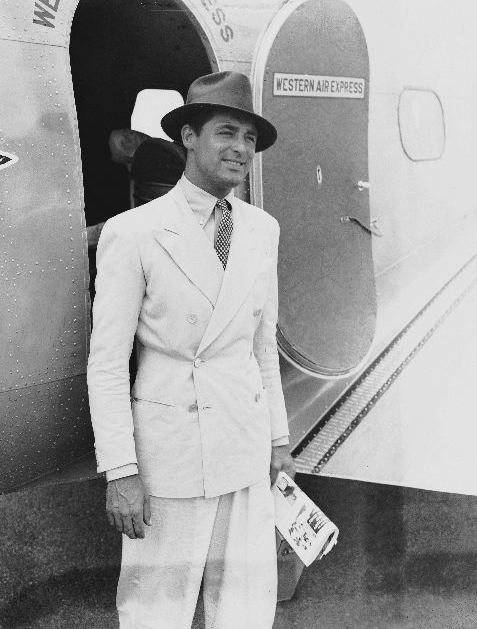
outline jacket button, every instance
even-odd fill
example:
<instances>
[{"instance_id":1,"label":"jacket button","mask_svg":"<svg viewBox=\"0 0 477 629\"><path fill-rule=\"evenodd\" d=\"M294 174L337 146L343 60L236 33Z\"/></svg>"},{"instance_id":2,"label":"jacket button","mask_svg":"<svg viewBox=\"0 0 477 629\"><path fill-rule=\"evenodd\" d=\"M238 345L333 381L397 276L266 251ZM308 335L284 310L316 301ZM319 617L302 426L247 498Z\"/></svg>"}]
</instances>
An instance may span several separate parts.
<instances>
[{"instance_id":1,"label":"jacket button","mask_svg":"<svg viewBox=\"0 0 477 629\"><path fill-rule=\"evenodd\" d=\"M203 362L201 358L199 357L198 357L194 359L193 364L195 368L199 368L202 363Z\"/></svg>"},{"instance_id":2,"label":"jacket button","mask_svg":"<svg viewBox=\"0 0 477 629\"><path fill-rule=\"evenodd\" d=\"M192 404L188 407L188 411L191 412L195 412L199 409L198 408L197 404Z\"/></svg>"},{"instance_id":3,"label":"jacket button","mask_svg":"<svg viewBox=\"0 0 477 629\"><path fill-rule=\"evenodd\" d=\"M187 320L190 324L194 324L196 323L198 319L197 315L193 314L191 314L187 316Z\"/></svg>"}]
</instances>

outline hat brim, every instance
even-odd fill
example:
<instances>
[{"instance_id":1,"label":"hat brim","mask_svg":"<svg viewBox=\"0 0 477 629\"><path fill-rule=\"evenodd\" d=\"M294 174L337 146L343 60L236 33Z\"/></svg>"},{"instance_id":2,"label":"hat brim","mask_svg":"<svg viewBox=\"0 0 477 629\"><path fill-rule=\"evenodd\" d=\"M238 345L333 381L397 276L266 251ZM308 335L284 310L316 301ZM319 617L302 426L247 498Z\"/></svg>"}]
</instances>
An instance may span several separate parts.
<instances>
[{"instance_id":1,"label":"hat brim","mask_svg":"<svg viewBox=\"0 0 477 629\"><path fill-rule=\"evenodd\" d=\"M174 141L182 145L181 131L183 126L192 120L193 116L199 112L210 110L220 110L236 112L242 115L246 115L252 119L257 129L257 140L255 152L260 152L272 146L275 142L277 138L277 131L273 124L261 116L246 110L234 107L210 103L192 103L184 105L169 112L161 119L161 125L166 134Z\"/></svg>"}]
</instances>

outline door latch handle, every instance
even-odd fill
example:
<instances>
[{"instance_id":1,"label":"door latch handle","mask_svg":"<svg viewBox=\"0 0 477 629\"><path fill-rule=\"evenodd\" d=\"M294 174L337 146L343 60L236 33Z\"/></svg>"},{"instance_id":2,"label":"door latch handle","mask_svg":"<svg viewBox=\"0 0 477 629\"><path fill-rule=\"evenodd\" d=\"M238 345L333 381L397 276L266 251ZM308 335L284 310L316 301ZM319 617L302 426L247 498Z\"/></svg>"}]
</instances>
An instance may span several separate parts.
<instances>
[{"instance_id":1,"label":"door latch handle","mask_svg":"<svg viewBox=\"0 0 477 629\"><path fill-rule=\"evenodd\" d=\"M340 217L340 222L345 223L352 221L356 223L369 233L382 238L383 234L378 225L378 219L376 218L370 220L370 224L366 225L363 221L358 218L354 216L345 215Z\"/></svg>"},{"instance_id":2,"label":"door latch handle","mask_svg":"<svg viewBox=\"0 0 477 629\"><path fill-rule=\"evenodd\" d=\"M360 180L357 182L357 186L359 191L363 191L365 189L370 189L370 183L365 181Z\"/></svg>"}]
</instances>

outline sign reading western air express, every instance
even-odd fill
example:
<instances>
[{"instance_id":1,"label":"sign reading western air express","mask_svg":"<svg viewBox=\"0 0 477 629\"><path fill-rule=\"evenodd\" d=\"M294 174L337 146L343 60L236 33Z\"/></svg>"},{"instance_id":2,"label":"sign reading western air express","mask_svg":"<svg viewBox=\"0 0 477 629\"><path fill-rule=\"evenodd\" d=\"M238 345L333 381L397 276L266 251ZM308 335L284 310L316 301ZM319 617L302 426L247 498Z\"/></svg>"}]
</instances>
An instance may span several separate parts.
<instances>
[{"instance_id":1,"label":"sign reading western air express","mask_svg":"<svg viewBox=\"0 0 477 629\"><path fill-rule=\"evenodd\" d=\"M273 96L302 96L315 97L342 98L363 99L365 94L365 80L360 78L324 76L310 75L278 73L274 73Z\"/></svg>"}]
</instances>

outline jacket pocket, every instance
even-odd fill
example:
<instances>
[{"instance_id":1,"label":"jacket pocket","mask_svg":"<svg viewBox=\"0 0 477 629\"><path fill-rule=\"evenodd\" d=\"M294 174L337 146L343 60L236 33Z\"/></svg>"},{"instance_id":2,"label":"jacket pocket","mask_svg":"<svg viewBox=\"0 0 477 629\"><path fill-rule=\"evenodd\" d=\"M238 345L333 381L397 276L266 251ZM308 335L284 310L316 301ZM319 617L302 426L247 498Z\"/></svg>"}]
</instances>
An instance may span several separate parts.
<instances>
[{"instance_id":1,"label":"jacket pocket","mask_svg":"<svg viewBox=\"0 0 477 629\"><path fill-rule=\"evenodd\" d=\"M175 408L175 406L171 403L166 401L148 398L136 396L132 396L132 401L136 403L147 403L156 404L164 407L171 408Z\"/></svg>"}]
</instances>

